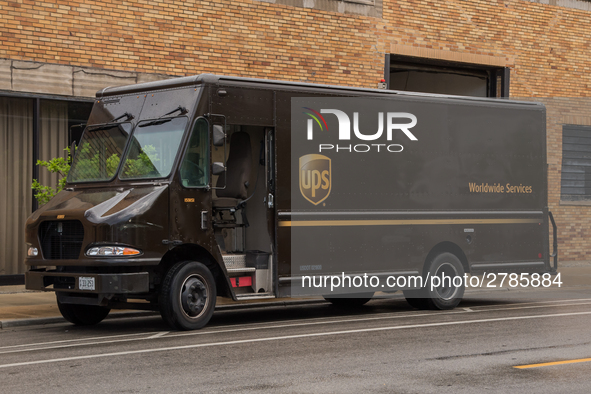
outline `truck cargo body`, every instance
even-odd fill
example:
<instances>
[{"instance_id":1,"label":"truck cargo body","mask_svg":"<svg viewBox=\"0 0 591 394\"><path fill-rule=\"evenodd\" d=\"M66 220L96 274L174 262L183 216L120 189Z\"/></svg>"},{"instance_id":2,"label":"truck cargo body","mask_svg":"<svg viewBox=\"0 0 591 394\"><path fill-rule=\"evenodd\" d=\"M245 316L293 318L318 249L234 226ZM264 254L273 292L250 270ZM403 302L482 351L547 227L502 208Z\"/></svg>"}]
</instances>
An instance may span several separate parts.
<instances>
[{"instance_id":1,"label":"truck cargo body","mask_svg":"<svg viewBox=\"0 0 591 394\"><path fill-rule=\"evenodd\" d=\"M318 294L340 304L324 290L303 288L301 276L373 273L379 276L425 274L442 258L453 259L452 273L508 272L555 273L556 259L551 262L547 198L545 110L541 104L315 85L204 75L100 90L75 156L66 189L30 216L26 228L28 247L26 288L56 292L60 309L67 319L78 324L95 324L112 308L158 309L169 324L180 329L200 328L212 315L217 295L236 300ZM404 288L407 298L429 299L433 296L412 287ZM338 294L360 300L371 288ZM447 300L439 308L458 303L463 290Z\"/></svg>"}]
</instances>

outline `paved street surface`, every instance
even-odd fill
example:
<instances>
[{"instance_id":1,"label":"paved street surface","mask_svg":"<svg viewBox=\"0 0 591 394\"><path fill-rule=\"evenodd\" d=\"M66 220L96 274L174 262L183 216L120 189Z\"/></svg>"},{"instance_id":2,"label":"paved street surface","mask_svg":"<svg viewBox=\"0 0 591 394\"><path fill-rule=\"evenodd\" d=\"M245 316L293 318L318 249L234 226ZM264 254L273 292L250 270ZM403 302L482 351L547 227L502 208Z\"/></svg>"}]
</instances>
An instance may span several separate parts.
<instances>
[{"instance_id":1,"label":"paved street surface","mask_svg":"<svg viewBox=\"0 0 591 394\"><path fill-rule=\"evenodd\" d=\"M82 392L269 393L468 393L485 392L588 393L591 389L591 288L577 287L569 290L545 290L470 292L463 303L454 311L420 311L411 309L403 299L374 300L358 310L342 310L325 303L300 306L272 307L216 312L210 324L202 330L190 332L170 331L158 316L112 319L93 327L78 327L65 323L9 328L0 331L0 380L2 393L60 392Z\"/></svg>"}]
</instances>

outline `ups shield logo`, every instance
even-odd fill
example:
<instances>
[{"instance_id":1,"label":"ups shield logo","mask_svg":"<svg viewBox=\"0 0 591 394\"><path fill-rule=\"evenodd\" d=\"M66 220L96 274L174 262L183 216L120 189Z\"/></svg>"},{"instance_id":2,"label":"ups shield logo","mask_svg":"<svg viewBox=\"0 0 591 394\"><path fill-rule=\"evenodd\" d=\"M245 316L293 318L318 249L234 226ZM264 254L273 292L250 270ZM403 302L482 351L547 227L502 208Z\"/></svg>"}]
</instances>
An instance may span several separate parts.
<instances>
[{"instance_id":1,"label":"ups shield logo","mask_svg":"<svg viewBox=\"0 0 591 394\"><path fill-rule=\"evenodd\" d=\"M299 185L302 196L315 205L319 204L329 196L331 189L331 159L325 156L317 154L308 154L299 158Z\"/></svg>"}]
</instances>

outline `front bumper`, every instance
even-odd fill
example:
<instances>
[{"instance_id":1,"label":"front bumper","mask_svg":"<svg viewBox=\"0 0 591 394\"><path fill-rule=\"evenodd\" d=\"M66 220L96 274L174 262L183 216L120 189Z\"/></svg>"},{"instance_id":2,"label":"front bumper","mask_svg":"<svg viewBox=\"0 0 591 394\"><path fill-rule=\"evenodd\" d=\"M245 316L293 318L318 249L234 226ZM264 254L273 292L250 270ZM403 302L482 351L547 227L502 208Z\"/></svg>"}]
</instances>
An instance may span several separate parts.
<instances>
[{"instance_id":1,"label":"front bumper","mask_svg":"<svg viewBox=\"0 0 591 394\"><path fill-rule=\"evenodd\" d=\"M136 294L147 293L149 290L149 272L109 274L85 273L71 273L41 270L31 270L25 273L25 285L26 289L48 291L76 293L99 294ZM94 289L80 289L81 278L83 278L82 282L94 282Z\"/></svg>"},{"instance_id":2,"label":"front bumper","mask_svg":"<svg viewBox=\"0 0 591 394\"><path fill-rule=\"evenodd\" d=\"M43 259L41 255L37 257L25 257L25 265L31 267L54 266L90 267L111 267L119 265L128 266L154 266L159 264L162 259L161 254L156 257L131 257L121 258L113 257L101 258L81 256L79 259Z\"/></svg>"}]
</instances>

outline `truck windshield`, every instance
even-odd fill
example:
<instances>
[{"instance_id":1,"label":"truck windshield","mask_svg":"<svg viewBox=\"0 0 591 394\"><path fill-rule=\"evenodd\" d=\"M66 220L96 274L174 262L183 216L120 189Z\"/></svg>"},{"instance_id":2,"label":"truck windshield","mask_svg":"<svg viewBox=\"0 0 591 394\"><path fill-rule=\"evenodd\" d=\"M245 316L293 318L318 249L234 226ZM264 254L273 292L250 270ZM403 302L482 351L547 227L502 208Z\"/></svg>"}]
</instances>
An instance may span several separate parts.
<instances>
[{"instance_id":1,"label":"truck windshield","mask_svg":"<svg viewBox=\"0 0 591 394\"><path fill-rule=\"evenodd\" d=\"M120 179L160 178L167 177L170 173L175 159L186 127L187 121L187 117L180 117L176 118L168 118L142 122L137 126L132 138L120 175Z\"/></svg>"},{"instance_id":2,"label":"truck windshield","mask_svg":"<svg viewBox=\"0 0 591 394\"><path fill-rule=\"evenodd\" d=\"M67 178L68 182L74 182L102 181L109 180L115 176L126 142L131 131L131 126L128 122L121 124L107 125L96 127L88 128L85 132L74 157L73 163Z\"/></svg>"}]
</instances>

